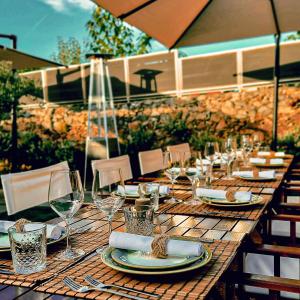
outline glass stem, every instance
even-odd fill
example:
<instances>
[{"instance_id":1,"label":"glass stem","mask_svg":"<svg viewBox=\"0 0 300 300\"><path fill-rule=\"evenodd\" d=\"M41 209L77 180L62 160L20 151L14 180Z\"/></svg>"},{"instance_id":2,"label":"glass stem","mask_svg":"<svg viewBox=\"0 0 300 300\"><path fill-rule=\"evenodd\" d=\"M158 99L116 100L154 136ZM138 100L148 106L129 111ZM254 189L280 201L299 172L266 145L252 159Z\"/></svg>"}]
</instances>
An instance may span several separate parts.
<instances>
[{"instance_id":1,"label":"glass stem","mask_svg":"<svg viewBox=\"0 0 300 300\"><path fill-rule=\"evenodd\" d=\"M196 189L197 183L196 179L192 181L192 199L195 200L196 198Z\"/></svg>"},{"instance_id":2,"label":"glass stem","mask_svg":"<svg viewBox=\"0 0 300 300\"><path fill-rule=\"evenodd\" d=\"M109 217L108 219L109 231L109 237L111 235L112 229L112 218Z\"/></svg>"},{"instance_id":3,"label":"glass stem","mask_svg":"<svg viewBox=\"0 0 300 300\"><path fill-rule=\"evenodd\" d=\"M228 161L227 168L227 177L230 178L232 174L231 173L231 161Z\"/></svg>"},{"instance_id":4,"label":"glass stem","mask_svg":"<svg viewBox=\"0 0 300 300\"><path fill-rule=\"evenodd\" d=\"M69 237L70 235L70 226L68 221L67 219L65 220L66 226L66 237L67 235L66 242L67 242L66 251L72 250L71 249L71 245Z\"/></svg>"},{"instance_id":5,"label":"glass stem","mask_svg":"<svg viewBox=\"0 0 300 300\"><path fill-rule=\"evenodd\" d=\"M174 181L172 181L172 198L174 199L175 198L174 185Z\"/></svg>"}]
</instances>

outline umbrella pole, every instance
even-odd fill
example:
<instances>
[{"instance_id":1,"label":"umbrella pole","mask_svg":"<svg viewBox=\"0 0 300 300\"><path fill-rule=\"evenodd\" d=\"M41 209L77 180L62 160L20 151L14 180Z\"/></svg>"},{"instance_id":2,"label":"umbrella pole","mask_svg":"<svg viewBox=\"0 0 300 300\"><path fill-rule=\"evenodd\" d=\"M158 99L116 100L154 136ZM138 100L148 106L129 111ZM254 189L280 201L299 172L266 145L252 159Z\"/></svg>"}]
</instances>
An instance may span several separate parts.
<instances>
[{"instance_id":1,"label":"umbrella pole","mask_svg":"<svg viewBox=\"0 0 300 300\"><path fill-rule=\"evenodd\" d=\"M280 70L280 37L281 37L280 33L279 33L275 35L275 42L276 40L275 48L275 55L274 76L274 95L273 114L273 118L272 139L272 150L276 151L277 147L277 141L278 121L278 110L279 94L279 90Z\"/></svg>"}]
</instances>

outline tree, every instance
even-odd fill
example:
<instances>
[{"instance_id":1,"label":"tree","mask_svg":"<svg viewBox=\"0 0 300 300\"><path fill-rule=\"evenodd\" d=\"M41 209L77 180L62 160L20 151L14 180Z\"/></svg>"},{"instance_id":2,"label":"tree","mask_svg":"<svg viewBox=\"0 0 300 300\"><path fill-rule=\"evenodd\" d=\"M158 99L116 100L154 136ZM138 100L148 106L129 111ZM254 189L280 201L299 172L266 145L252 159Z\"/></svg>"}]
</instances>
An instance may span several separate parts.
<instances>
[{"instance_id":1,"label":"tree","mask_svg":"<svg viewBox=\"0 0 300 300\"><path fill-rule=\"evenodd\" d=\"M10 113L12 112L12 122L11 147L11 159L15 159L17 157L16 153L17 147L17 140L18 136L17 129L17 111L19 100L22 96L30 95L36 97L41 96L41 89L36 88L34 81L24 77L19 76L17 72L13 71L8 63L0 63L0 119L6 119L10 117ZM13 170L15 169L15 165L13 163Z\"/></svg>"},{"instance_id":2,"label":"tree","mask_svg":"<svg viewBox=\"0 0 300 300\"><path fill-rule=\"evenodd\" d=\"M296 31L298 32L291 34L286 37L286 40L299 40L300 38L300 31Z\"/></svg>"},{"instance_id":3,"label":"tree","mask_svg":"<svg viewBox=\"0 0 300 300\"><path fill-rule=\"evenodd\" d=\"M85 61L84 52L83 47L77 39L73 37L71 37L67 39L63 39L62 37L58 37L57 40L57 53L53 53L51 56L51 59L59 63L64 65L79 64Z\"/></svg>"},{"instance_id":4,"label":"tree","mask_svg":"<svg viewBox=\"0 0 300 300\"><path fill-rule=\"evenodd\" d=\"M86 25L90 38L91 39L88 46L93 53L106 53L111 54L115 57L120 57L148 53L151 48L151 39L148 35L133 28L103 9L97 7L93 12L91 20L88 21Z\"/></svg>"}]
</instances>

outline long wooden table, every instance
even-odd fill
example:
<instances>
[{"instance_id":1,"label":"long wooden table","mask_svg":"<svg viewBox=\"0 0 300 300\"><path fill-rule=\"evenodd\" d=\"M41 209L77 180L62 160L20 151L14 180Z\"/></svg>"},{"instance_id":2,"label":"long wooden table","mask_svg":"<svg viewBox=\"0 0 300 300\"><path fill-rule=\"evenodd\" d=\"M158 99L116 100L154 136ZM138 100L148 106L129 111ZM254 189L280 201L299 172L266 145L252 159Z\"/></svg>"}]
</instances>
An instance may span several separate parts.
<instances>
[{"instance_id":1,"label":"long wooden table","mask_svg":"<svg viewBox=\"0 0 300 300\"><path fill-rule=\"evenodd\" d=\"M256 186L246 181L235 186L228 181L215 182L213 186L222 189L249 190L265 198L265 202L253 215L238 211L231 213L222 210L212 211L200 205L196 208L188 209L188 205L181 204L173 206L162 204L160 210L155 219L156 231L178 236L207 239L207 245L213 253L213 259L207 266L194 272L181 275L152 278L131 276L113 270L103 264L98 255L84 262L75 264L65 271L60 271L65 267L70 263L56 260L58 250L63 250L65 246L64 241L52 246L48 252L48 269L44 272L25 276L19 275L0 275L0 299L70 299L75 298L102 299L116 299L119 298L104 292L76 293L70 290L62 284L62 279L66 276L74 277L78 282L84 283L83 279L86 274L90 274L108 283L117 283L128 287L132 287L161 295L163 299L201 299L208 298L215 293L217 282L221 281L236 255L241 244L254 229L262 216L265 214L274 194L282 182L284 176L280 176L274 183L272 187L263 187L260 183ZM71 226L76 230L72 237L73 245L84 249L87 254L107 243L108 235L108 228L103 213L99 212L93 205L87 204L79 212ZM188 200L191 194L190 186L183 180L176 185L176 196ZM122 214L117 214L113 223L114 230L124 231L124 220ZM1 263L11 265L10 256L0 255ZM61 222L59 217L50 222L54 224ZM211 239L215 239L213 243L209 243Z\"/></svg>"}]
</instances>

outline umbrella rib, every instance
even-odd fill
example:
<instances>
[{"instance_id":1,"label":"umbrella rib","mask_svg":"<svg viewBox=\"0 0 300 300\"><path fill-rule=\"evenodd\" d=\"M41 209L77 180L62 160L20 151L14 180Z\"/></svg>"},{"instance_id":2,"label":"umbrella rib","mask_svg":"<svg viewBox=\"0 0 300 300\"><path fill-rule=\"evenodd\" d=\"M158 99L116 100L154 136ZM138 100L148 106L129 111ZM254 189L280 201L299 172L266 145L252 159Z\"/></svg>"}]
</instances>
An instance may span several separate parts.
<instances>
[{"instance_id":1,"label":"umbrella rib","mask_svg":"<svg viewBox=\"0 0 300 300\"><path fill-rule=\"evenodd\" d=\"M270 0L272 11L274 21L277 33L278 34L282 33L281 32L279 24L279 22L276 9L275 7L274 0Z\"/></svg>"},{"instance_id":2,"label":"umbrella rib","mask_svg":"<svg viewBox=\"0 0 300 300\"><path fill-rule=\"evenodd\" d=\"M119 16L119 17L117 18L124 19L129 16L148 6L154 2L158 1L156 0L150 0L146 2L139 6L138 6L135 8Z\"/></svg>"},{"instance_id":3,"label":"umbrella rib","mask_svg":"<svg viewBox=\"0 0 300 300\"><path fill-rule=\"evenodd\" d=\"M168 47L171 49L175 47L176 45L185 34L191 27L196 21L204 12L211 3L214 0L209 0L207 3L197 15L189 25L181 34L171 46L172 47Z\"/></svg>"}]
</instances>

